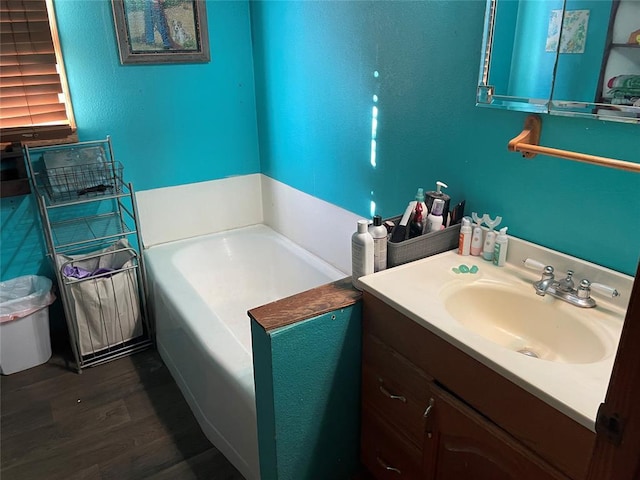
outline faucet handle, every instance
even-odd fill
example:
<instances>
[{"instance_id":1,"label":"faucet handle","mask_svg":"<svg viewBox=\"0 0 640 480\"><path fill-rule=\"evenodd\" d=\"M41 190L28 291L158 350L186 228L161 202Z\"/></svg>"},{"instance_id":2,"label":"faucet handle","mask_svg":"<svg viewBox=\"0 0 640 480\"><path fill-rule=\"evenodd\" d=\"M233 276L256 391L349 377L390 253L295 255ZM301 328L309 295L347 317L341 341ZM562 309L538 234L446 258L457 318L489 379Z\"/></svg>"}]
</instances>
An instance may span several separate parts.
<instances>
[{"instance_id":1,"label":"faucet handle","mask_svg":"<svg viewBox=\"0 0 640 480\"><path fill-rule=\"evenodd\" d=\"M553 279L554 277L554 267L553 267L549 265L544 267L542 274L542 279Z\"/></svg>"},{"instance_id":2,"label":"faucet handle","mask_svg":"<svg viewBox=\"0 0 640 480\"><path fill-rule=\"evenodd\" d=\"M583 279L580 283L577 289L577 294L578 298L584 299L588 299L590 298L591 284L587 279Z\"/></svg>"},{"instance_id":3,"label":"faucet handle","mask_svg":"<svg viewBox=\"0 0 640 480\"><path fill-rule=\"evenodd\" d=\"M594 282L590 284L590 288L603 295L608 297L613 298L620 296L620 293L614 288L610 286Z\"/></svg>"},{"instance_id":4,"label":"faucet handle","mask_svg":"<svg viewBox=\"0 0 640 480\"><path fill-rule=\"evenodd\" d=\"M585 279L583 279L580 284L577 290L577 296L580 298L586 299L590 298L590 293L592 289L601 294L613 298L617 297L621 294L614 288L603 284L597 283L592 283Z\"/></svg>"},{"instance_id":5,"label":"faucet handle","mask_svg":"<svg viewBox=\"0 0 640 480\"><path fill-rule=\"evenodd\" d=\"M528 258L527 258L523 260L524 266L531 269L539 271L543 271L546 265L545 264L534 259Z\"/></svg>"}]
</instances>

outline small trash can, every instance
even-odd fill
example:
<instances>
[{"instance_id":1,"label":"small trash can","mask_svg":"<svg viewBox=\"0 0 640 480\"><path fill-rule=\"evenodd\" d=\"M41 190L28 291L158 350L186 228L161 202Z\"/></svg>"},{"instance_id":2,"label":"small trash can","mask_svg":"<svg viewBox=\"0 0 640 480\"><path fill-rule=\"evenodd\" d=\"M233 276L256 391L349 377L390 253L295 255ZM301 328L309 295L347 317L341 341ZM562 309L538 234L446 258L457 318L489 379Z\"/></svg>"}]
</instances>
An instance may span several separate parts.
<instances>
[{"instance_id":1,"label":"small trash can","mask_svg":"<svg viewBox=\"0 0 640 480\"><path fill-rule=\"evenodd\" d=\"M50 279L41 276L27 275L0 283L0 374L8 375L46 363L51 356L51 342L49 332L49 321L48 306L56 299L51 291L52 283Z\"/></svg>"}]
</instances>

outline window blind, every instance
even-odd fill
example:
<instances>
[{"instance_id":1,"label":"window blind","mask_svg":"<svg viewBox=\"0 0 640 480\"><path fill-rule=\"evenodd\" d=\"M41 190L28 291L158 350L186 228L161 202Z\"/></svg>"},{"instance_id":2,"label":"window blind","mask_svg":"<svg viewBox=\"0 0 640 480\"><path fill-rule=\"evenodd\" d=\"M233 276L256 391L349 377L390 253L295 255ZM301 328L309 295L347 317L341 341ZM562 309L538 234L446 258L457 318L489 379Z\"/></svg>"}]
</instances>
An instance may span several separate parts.
<instances>
[{"instance_id":1,"label":"window blind","mask_svg":"<svg viewBox=\"0 0 640 480\"><path fill-rule=\"evenodd\" d=\"M71 106L69 101L52 6L47 0L0 0L0 133L2 142L17 141L42 140L68 137L75 128Z\"/></svg>"}]
</instances>

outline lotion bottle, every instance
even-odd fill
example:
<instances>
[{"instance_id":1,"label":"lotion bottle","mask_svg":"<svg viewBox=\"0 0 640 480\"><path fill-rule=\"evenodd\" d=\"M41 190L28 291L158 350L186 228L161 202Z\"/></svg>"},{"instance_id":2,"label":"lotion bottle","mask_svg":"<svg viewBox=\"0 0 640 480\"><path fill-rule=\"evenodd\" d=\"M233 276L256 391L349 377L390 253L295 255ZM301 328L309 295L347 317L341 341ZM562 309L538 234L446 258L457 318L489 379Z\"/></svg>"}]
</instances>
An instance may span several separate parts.
<instances>
[{"instance_id":1,"label":"lotion bottle","mask_svg":"<svg viewBox=\"0 0 640 480\"><path fill-rule=\"evenodd\" d=\"M429 233L438 231L442 228L443 222L443 210L445 205L445 201L439 198L435 198L433 202L432 209L427 218L427 232Z\"/></svg>"},{"instance_id":2,"label":"lotion bottle","mask_svg":"<svg viewBox=\"0 0 640 480\"><path fill-rule=\"evenodd\" d=\"M470 249L470 254L474 256L479 256L482 252L483 240L482 242L483 236L481 225L477 224L473 228Z\"/></svg>"},{"instance_id":3,"label":"lotion bottle","mask_svg":"<svg viewBox=\"0 0 640 480\"><path fill-rule=\"evenodd\" d=\"M471 239L472 235L471 220L467 217L463 217L460 231L459 240L458 253L459 255L468 256L470 252Z\"/></svg>"},{"instance_id":4,"label":"lotion bottle","mask_svg":"<svg viewBox=\"0 0 640 480\"><path fill-rule=\"evenodd\" d=\"M360 277L374 273L374 239L368 231L368 220L362 219L357 221L357 231L352 236L352 245L351 249L352 257L352 283L354 287L361 290L359 279Z\"/></svg>"},{"instance_id":5,"label":"lotion bottle","mask_svg":"<svg viewBox=\"0 0 640 480\"><path fill-rule=\"evenodd\" d=\"M385 270L387 266L387 235L388 233L386 228L382 223L382 218L379 214L373 217L373 224L369 226L368 230L373 239L374 245L374 272Z\"/></svg>"},{"instance_id":6,"label":"lotion bottle","mask_svg":"<svg viewBox=\"0 0 640 480\"><path fill-rule=\"evenodd\" d=\"M506 258L508 247L508 238L506 234L508 227L503 227L499 232L495 242L493 260L493 264L499 266L504 266L506 262Z\"/></svg>"},{"instance_id":7,"label":"lotion bottle","mask_svg":"<svg viewBox=\"0 0 640 480\"><path fill-rule=\"evenodd\" d=\"M494 248L496 239L496 235L495 231L491 230L487 232L484 244L482 255L484 260L491 262L493 260L494 252Z\"/></svg>"}]
</instances>

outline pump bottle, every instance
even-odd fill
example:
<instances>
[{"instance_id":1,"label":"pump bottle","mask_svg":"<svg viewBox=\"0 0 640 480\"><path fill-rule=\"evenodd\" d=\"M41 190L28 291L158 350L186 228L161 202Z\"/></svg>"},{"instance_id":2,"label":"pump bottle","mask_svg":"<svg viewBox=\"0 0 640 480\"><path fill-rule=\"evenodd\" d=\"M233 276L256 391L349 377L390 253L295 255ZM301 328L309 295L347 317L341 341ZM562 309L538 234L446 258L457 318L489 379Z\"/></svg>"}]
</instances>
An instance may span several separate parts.
<instances>
[{"instance_id":1,"label":"pump bottle","mask_svg":"<svg viewBox=\"0 0 640 480\"><path fill-rule=\"evenodd\" d=\"M427 208L424 202L424 192L422 188L418 188L414 201L410 201L399 223L394 230L390 241L396 243L406 240L409 236L409 229L408 227L413 217L417 202L422 202L422 211L425 219L427 214Z\"/></svg>"},{"instance_id":2,"label":"pump bottle","mask_svg":"<svg viewBox=\"0 0 640 480\"><path fill-rule=\"evenodd\" d=\"M385 270L387 266L387 235L388 233L386 227L382 223L382 217L376 214L373 218L373 224L369 226L369 232L373 239L374 245L374 272Z\"/></svg>"},{"instance_id":3,"label":"pump bottle","mask_svg":"<svg viewBox=\"0 0 640 480\"><path fill-rule=\"evenodd\" d=\"M374 273L374 243L373 238L368 231L368 220L362 219L357 221L357 231L352 236L352 245L351 249L352 257L352 283L355 288L361 289L359 281L360 277Z\"/></svg>"},{"instance_id":4,"label":"pump bottle","mask_svg":"<svg viewBox=\"0 0 640 480\"><path fill-rule=\"evenodd\" d=\"M465 256L468 256L470 253L471 235L472 237L471 219L467 217L463 217L460 231L459 240L458 254Z\"/></svg>"},{"instance_id":5,"label":"pump bottle","mask_svg":"<svg viewBox=\"0 0 640 480\"><path fill-rule=\"evenodd\" d=\"M422 235L425 229L425 212L422 206L424 203L420 201L417 201L409 226L409 238L414 238L418 236Z\"/></svg>"},{"instance_id":6,"label":"pump bottle","mask_svg":"<svg viewBox=\"0 0 640 480\"><path fill-rule=\"evenodd\" d=\"M470 254L474 256L478 256L482 254L483 240L483 234L481 226L478 224L473 227L470 249Z\"/></svg>"},{"instance_id":7,"label":"pump bottle","mask_svg":"<svg viewBox=\"0 0 640 480\"><path fill-rule=\"evenodd\" d=\"M485 239L482 256L484 260L491 262L493 260L494 252L494 248L496 239L496 235L495 231L491 230L487 232Z\"/></svg>"},{"instance_id":8,"label":"pump bottle","mask_svg":"<svg viewBox=\"0 0 640 480\"><path fill-rule=\"evenodd\" d=\"M445 205L445 201L443 199L437 198L433 202L432 209L431 213L427 216L427 232L429 233L438 231L442 228L443 222L443 210Z\"/></svg>"},{"instance_id":9,"label":"pump bottle","mask_svg":"<svg viewBox=\"0 0 640 480\"><path fill-rule=\"evenodd\" d=\"M506 262L506 258L508 246L508 238L506 234L508 227L504 227L500 230L496 239L494 247L493 264L499 266L504 266Z\"/></svg>"},{"instance_id":10,"label":"pump bottle","mask_svg":"<svg viewBox=\"0 0 640 480\"><path fill-rule=\"evenodd\" d=\"M442 191L441 192L441 188L449 188L446 184L440 181L436 181L436 191L428 191L426 194L426 205L430 212L433 210L433 205L436 199L440 199L444 201L444 204L441 215L443 216L443 222L446 226L446 219L448 215L450 206L450 196Z\"/></svg>"}]
</instances>

